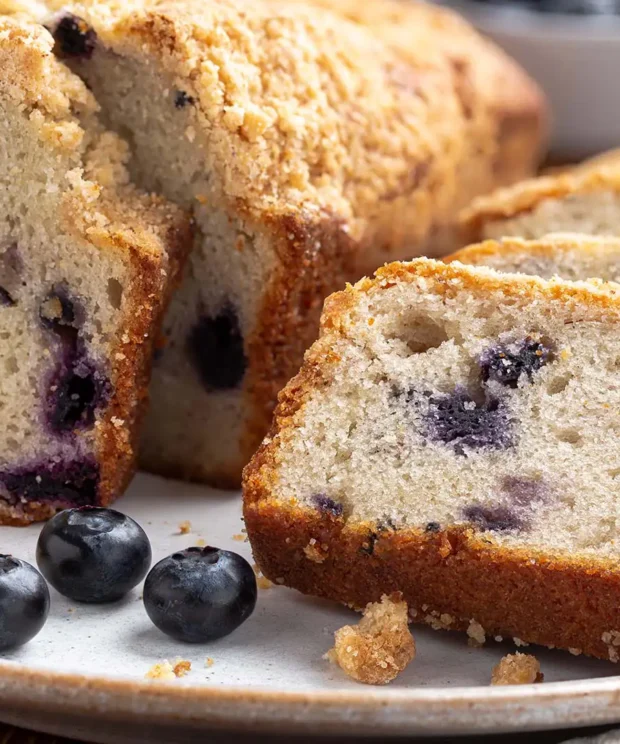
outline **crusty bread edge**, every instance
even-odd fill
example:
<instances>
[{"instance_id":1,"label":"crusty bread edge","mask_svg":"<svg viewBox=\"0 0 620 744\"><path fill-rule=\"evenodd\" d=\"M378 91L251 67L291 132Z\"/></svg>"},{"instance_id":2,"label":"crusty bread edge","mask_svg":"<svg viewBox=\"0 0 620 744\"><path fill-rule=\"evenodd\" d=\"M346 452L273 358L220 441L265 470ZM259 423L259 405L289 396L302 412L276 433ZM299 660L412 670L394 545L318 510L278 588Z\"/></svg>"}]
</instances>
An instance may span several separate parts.
<instances>
[{"instance_id":1,"label":"crusty bread edge","mask_svg":"<svg viewBox=\"0 0 620 744\"><path fill-rule=\"evenodd\" d=\"M419 529L393 530L366 523L346 524L342 518L276 497L278 478L278 449L295 423L307 397L316 388L328 384L337 362L333 349L334 338L346 332L349 315L361 293L381 291L398 282L411 282L422 276L435 279L437 292L454 292L454 279L480 293L500 288L508 295L579 302L601 317L615 316L620 323L620 302L611 295L579 283L549 282L521 275L504 276L492 270L421 260L405 264L392 264L378 271L375 279L365 279L328 299L322 321L323 337L308 351L301 371L281 393L271 431L243 473L244 517L255 559L267 578L310 594L335 600L359 609L389 591L402 591L415 620L450 629L466 630L473 620L489 635L515 637L526 642L559 647L605 659L618 660L609 634L620 629L620 610L613 597L620 587L619 565L615 561L571 556L563 553L547 554L503 546L488 535L461 525L430 534ZM303 550L314 539L325 557L322 562L311 561Z\"/></svg>"}]
</instances>

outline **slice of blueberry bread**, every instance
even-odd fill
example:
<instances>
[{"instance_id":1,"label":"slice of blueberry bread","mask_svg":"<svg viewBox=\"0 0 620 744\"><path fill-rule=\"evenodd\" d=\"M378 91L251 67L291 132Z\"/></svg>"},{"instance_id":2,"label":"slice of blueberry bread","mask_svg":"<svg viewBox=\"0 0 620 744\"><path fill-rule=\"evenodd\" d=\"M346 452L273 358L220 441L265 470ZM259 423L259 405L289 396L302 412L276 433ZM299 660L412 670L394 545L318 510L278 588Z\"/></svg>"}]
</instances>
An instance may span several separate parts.
<instances>
[{"instance_id":1,"label":"slice of blueberry bread","mask_svg":"<svg viewBox=\"0 0 620 744\"><path fill-rule=\"evenodd\" d=\"M460 215L462 243L466 245L488 239L496 239L507 236L516 236L524 238L540 238L550 233L565 232L595 235L620 236L620 167L603 161L602 165L535 179L527 180L512 187L500 189L490 195L477 198Z\"/></svg>"},{"instance_id":2,"label":"slice of blueberry bread","mask_svg":"<svg viewBox=\"0 0 620 744\"><path fill-rule=\"evenodd\" d=\"M501 272L515 272L549 278L556 276L572 281L589 279L607 282L620 282L620 238L561 233L548 235L537 240L528 240L508 237L497 241L491 240L465 248L443 259L447 263L458 261L465 264L487 266Z\"/></svg>"},{"instance_id":3,"label":"slice of blueberry bread","mask_svg":"<svg viewBox=\"0 0 620 744\"><path fill-rule=\"evenodd\" d=\"M151 352L168 288L178 272L183 252L192 243L189 221L179 208L140 193L129 184L124 164L128 150L116 135L104 130L98 121L95 101L83 83L52 55L53 39L41 26L0 16L0 369L0 523L22 524L49 517L58 509L74 505L107 504L123 490L134 468L138 416L146 395Z\"/></svg>"},{"instance_id":4,"label":"slice of blueberry bread","mask_svg":"<svg viewBox=\"0 0 620 744\"><path fill-rule=\"evenodd\" d=\"M193 210L198 234L184 282L165 321L166 342L155 365L151 407L144 433L141 463L151 471L238 487L241 471L269 427L278 390L299 368L303 353L316 336L322 299L330 292L389 259L427 250L431 239L439 252L442 236L453 233L456 212L474 195L533 172L545 130L545 108L538 90L515 65L450 12L419 5L376 0L366 12L349 2L270 0L189 0L119 3L57 3L65 8L47 22L56 39L56 50L87 83L101 104L107 124L129 138L133 149L130 170L138 182Z\"/></svg>"},{"instance_id":5,"label":"slice of blueberry bread","mask_svg":"<svg viewBox=\"0 0 620 744\"><path fill-rule=\"evenodd\" d=\"M618 660L613 640L620 631L620 554L617 518L620 463L620 299L600 285L498 273L490 269L421 259L405 264L392 264L326 301L321 337L307 354L301 371L281 393L273 427L244 474L244 510L247 530L259 567L271 580L360 608L389 592L402 591L415 619L439 628L468 630L478 641L500 635Z\"/></svg>"}]
</instances>

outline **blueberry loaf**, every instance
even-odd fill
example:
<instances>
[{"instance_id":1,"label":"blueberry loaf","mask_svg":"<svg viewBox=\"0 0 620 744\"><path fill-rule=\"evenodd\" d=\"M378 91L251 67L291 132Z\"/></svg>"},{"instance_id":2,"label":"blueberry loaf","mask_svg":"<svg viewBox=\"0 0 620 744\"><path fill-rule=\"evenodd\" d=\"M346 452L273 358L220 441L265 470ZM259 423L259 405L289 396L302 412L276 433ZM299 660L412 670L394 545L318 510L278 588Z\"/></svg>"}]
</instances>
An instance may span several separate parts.
<instances>
[{"instance_id":1,"label":"blueberry loaf","mask_svg":"<svg viewBox=\"0 0 620 744\"><path fill-rule=\"evenodd\" d=\"M460 214L461 242L466 245L488 239L495 239L507 236L516 236L524 238L540 238L549 233L564 232L603 235L620 236L620 168L611 162L603 161L600 166L584 167L580 170L532 179L476 199Z\"/></svg>"},{"instance_id":2,"label":"blueberry loaf","mask_svg":"<svg viewBox=\"0 0 620 744\"><path fill-rule=\"evenodd\" d=\"M166 342L155 365L151 406L142 443L142 464L154 472L238 487L241 470L267 431L278 391L299 368L304 351L317 335L321 301L330 292L388 259L442 249L453 233L456 212L474 195L532 173L538 159L545 128L545 109L539 91L521 70L452 13L429 6L383 0L370 3L267 0L189 0L72 4L46 22L56 37L56 50L87 83L101 103L107 124L130 139L132 146L131 172L138 182L193 210L198 234L186 277L165 321Z\"/></svg>"},{"instance_id":3,"label":"blueberry loaf","mask_svg":"<svg viewBox=\"0 0 620 744\"><path fill-rule=\"evenodd\" d=\"M600 285L498 273L488 268L420 259L407 264L392 264L326 301L321 337L308 352L300 372L281 393L272 430L244 472L244 517L254 554L263 573L273 581L360 608L390 592L401 591L414 619L441 628L466 630L479 642L499 635L617 660L616 638L620 637L620 555L617 524L620 406L620 299Z\"/></svg>"},{"instance_id":4,"label":"blueberry loaf","mask_svg":"<svg viewBox=\"0 0 620 744\"><path fill-rule=\"evenodd\" d=\"M488 240L480 244L469 246L443 259L444 262L458 261L465 264L487 266L498 271L510 273L515 272L549 278L556 276L569 280L591 280L620 283L620 238L561 233L548 235L535 241L509 237L498 240Z\"/></svg>"},{"instance_id":5,"label":"blueberry loaf","mask_svg":"<svg viewBox=\"0 0 620 744\"><path fill-rule=\"evenodd\" d=\"M0 17L0 367L0 523L22 524L45 518L67 506L109 503L122 490L132 473L135 458L137 421L146 393L152 346L168 290L192 241L189 219L179 209L130 187L125 167L126 146L98 123L96 103L84 84L52 55L53 37L40 26Z\"/></svg>"}]
</instances>

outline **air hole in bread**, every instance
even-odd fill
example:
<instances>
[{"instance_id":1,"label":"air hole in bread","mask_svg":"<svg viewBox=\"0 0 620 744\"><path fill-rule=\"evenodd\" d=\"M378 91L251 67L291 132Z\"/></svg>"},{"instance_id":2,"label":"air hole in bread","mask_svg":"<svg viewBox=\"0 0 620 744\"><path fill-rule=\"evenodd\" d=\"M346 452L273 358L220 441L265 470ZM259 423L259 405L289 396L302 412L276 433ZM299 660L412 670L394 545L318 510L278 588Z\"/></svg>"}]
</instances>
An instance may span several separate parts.
<instances>
[{"instance_id":1,"label":"air hole in bread","mask_svg":"<svg viewBox=\"0 0 620 744\"><path fill-rule=\"evenodd\" d=\"M122 301L123 288L120 282L113 278L109 278L107 286L107 292L110 303L114 309L120 309Z\"/></svg>"}]
</instances>

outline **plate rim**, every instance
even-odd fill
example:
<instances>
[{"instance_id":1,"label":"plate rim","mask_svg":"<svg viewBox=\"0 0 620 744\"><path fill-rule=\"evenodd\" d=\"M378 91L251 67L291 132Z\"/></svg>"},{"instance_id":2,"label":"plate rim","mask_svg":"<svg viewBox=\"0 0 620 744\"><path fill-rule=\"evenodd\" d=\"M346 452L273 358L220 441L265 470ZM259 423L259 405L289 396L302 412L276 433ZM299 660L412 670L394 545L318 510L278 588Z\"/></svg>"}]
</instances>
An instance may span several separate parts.
<instances>
[{"instance_id":1,"label":"plate rim","mask_svg":"<svg viewBox=\"0 0 620 744\"><path fill-rule=\"evenodd\" d=\"M52 711L79 715L96 713L114 721L148 717L149 723L178 723L201 727L235 728L245 714L258 729L285 723L291 731L308 730L309 723L318 731L333 731L336 725L347 723L347 732L368 731L369 726L378 733L476 733L584 726L620 721L620 676L517 686L427 687L388 689L360 685L360 690L274 690L252 687L193 685L171 681L129 679L55 671L0 660L0 705L13 701L31 711ZM566 706L566 713L560 717L556 709Z\"/></svg>"}]
</instances>

